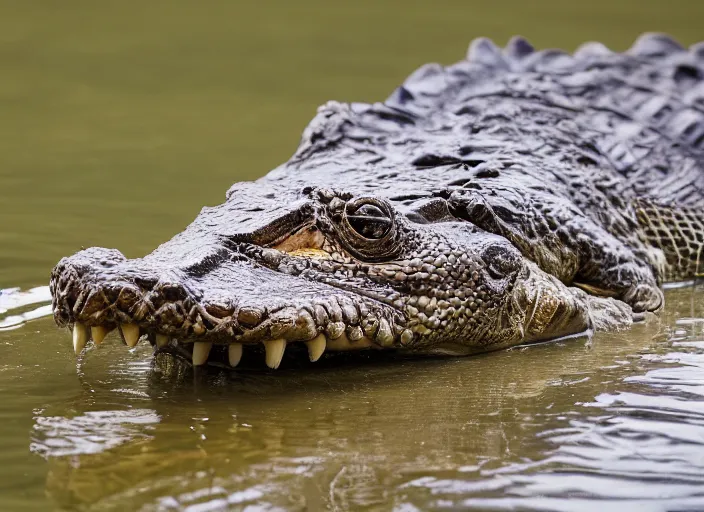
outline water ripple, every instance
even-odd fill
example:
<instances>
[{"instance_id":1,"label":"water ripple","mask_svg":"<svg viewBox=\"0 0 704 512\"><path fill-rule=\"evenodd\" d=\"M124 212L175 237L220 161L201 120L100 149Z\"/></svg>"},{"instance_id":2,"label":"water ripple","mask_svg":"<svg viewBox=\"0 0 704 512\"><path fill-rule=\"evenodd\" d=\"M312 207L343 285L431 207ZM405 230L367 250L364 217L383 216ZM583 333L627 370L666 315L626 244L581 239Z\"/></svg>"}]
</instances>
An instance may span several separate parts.
<instances>
[{"instance_id":1,"label":"water ripple","mask_svg":"<svg viewBox=\"0 0 704 512\"><path fill-rule=\"evenodd\" d=\"M564 424L536 432L535 438L547 443L543 458L509 462L494 468L478 466L469 468L466 477L455 473L446 478L425 476L410 481L400 487L409 491L410 503L431 502L434 509L525 510L553 511L630 510L649 511L704 510L704 361L704 343L691 332L703 323L701 318L686 318L670 331L671 350L662 352L657 350L633 356L632 369L642 369L615 382L615 390L599 393L589 402L577 402L573 411L559 416L543 415L546 425L560 418ZM602 367L603 372L617 367Z\"/></svg>"},{"instance_id":2,"label":"water ripple","mask_svg":"<svg viewBox=\"0 0 704 512\"><path fill-rule=\"evenodd\" d=\"M18 288L0 289L0 330L4 330L17 328L23 325L28 321L51 315L52 311L50 303L30 310L25 310L27 307L51 301L51 296L48 286L42 286L23 291Z\"/></svg>"},{"instance_id":3,"label":"water ripple","mask_svg":"<svg viewBox=\"0 0 704 512\"><path fill-rule=\"evenodd\" d=\"M36 416L32 433L31 452L38 454L45 458L73 455L100 453L138 438L148 439L150 437L145 430L145 426L156 425L160 420L159 414L149 409L134 409L119 411L93 411L71 418L56 416Z\"/></svg>"}]
</instances>

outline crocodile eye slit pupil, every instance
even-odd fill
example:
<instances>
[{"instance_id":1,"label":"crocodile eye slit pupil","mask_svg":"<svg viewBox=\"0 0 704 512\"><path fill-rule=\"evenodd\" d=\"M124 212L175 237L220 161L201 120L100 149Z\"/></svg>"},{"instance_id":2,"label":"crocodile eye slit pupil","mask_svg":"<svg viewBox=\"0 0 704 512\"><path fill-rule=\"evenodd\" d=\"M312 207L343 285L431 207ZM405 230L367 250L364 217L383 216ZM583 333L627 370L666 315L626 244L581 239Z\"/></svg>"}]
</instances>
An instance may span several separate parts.
<instances>
[{"instance_id":1,"label":"crocodile eye slit pupil","mask_svg":"<svg viewBox=\"0 0 704 512\"><path fill-rule=\"evenodd\" d=\"M348 210L347 218L350 225L357 234L367 239L375 240L382 239L389 231L391 227L391 220L386 213L376 206L371 204L364 204L359 207Z\"/></svg>"}]
</instances>

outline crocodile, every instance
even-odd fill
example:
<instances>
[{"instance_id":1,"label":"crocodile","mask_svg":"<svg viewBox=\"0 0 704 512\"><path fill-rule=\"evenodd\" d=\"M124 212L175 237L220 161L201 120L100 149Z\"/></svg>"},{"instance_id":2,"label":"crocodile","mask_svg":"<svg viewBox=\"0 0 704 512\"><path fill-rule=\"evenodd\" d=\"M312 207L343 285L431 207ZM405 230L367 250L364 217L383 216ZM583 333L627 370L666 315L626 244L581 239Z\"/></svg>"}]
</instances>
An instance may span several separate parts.
<instances>
[{"instance_id":1,"label":"crocodile","mask_svg":"<svg viewBox=\"0 0 704 512\"><path fill-rule=\"evenodd\" d=\"M535 49L527 40L514 36L503 49L484 37L472 41L465 59L452 65L424 64L381 104L329 102L319 108L291 159L256 181L233 184L221 205L205 207L187 228L143 258L127 259L119 250L92 247L60 260L51 273L50 286L54 318L59 326L72 328L74 349L79 354L91 339L96 346L113 330L129 348L146 339L159 352L185 358L195 366L210 364L236 366L249 351L277 369L287 346L315 361L327 353L362 349L459 356L550 340L591 337L594 332L623 329L663 309L663 282L695 279L704 266L704 42L686 48L664 34L643 34L625 53L614 52L596 41L582 45L574 53Z\"/></svg>"}]
</instances>

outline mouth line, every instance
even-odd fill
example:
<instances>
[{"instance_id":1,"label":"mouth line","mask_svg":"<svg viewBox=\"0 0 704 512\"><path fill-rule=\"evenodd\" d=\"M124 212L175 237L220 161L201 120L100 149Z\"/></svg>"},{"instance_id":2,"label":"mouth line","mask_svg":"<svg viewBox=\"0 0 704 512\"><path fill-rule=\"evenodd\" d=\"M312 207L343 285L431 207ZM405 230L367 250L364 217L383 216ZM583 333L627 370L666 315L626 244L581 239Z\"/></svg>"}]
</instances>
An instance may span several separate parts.
<instances>
[{"instance_id":1,"label":"mouth line","mask_svg":"<svg viewBox=\"0 0 704 512\"><path fill-rule=\"evenodd\" d=\"M115 327L107 327L103 325L89 326L77 321L72 326L73 347L76 354L80 354L91 339L96 347L102 344L111 331L116 331L119 337L128 348L135 348L140 341L147 341L155 347L155 353L168 353L189 359L194 366L200 366L224 359L218 352L226 349L228 366L234 368L240 363L245 347L264 346L265 362L268 367L274 369L278 368L288 345L293 343L306 345L310 362L317 362L326 351L343 351L373 349L381 350L385 347L366 336L358 325L341 329L339 327L322 332L316 330L313 336L308 339L288 340L283 337L266 337L256 341L248 341L233 339L226 341L208 341L184 340L147 330L135 323L120 324Z\"/></svg>"}]
</instances>

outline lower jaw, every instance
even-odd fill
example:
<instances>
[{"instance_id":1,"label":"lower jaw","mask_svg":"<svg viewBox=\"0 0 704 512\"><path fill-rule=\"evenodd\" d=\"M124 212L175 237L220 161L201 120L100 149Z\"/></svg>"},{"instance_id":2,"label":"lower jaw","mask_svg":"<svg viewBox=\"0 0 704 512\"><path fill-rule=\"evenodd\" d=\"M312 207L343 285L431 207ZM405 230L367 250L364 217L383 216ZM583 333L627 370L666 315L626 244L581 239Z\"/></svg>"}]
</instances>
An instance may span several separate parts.
<instances>
[{"instance_id":1,"label":"lower jaw","mask_svg":"<svg viewBox=\"0 0 704 512\"><path fill-rule=\"evenodd\" d=\"M206 341L180 341L162 334L145 333L135 324L122 324L116 329L123 343L132 349L141 341L148 341L155 346L156 351L167 352L188 360L195 366L202 366L208 364L224 365L233 368L238 366L246 349L256 351L255 347L264 348L264 363L270 368L274 369L278 368L288 345L306 346L309 360L316 363L325 352L355 351L383 348L365 336L352 340L344 332L335 339L324 333L319 333L308 341L290 341L280 338L244 343L234 342L226 343ZM73 347L77 355L81 353L91 339L96 346L101 344L112 330L103 326L89 327L76 321L73 326Z\"/></svg>"}]
</instances>

